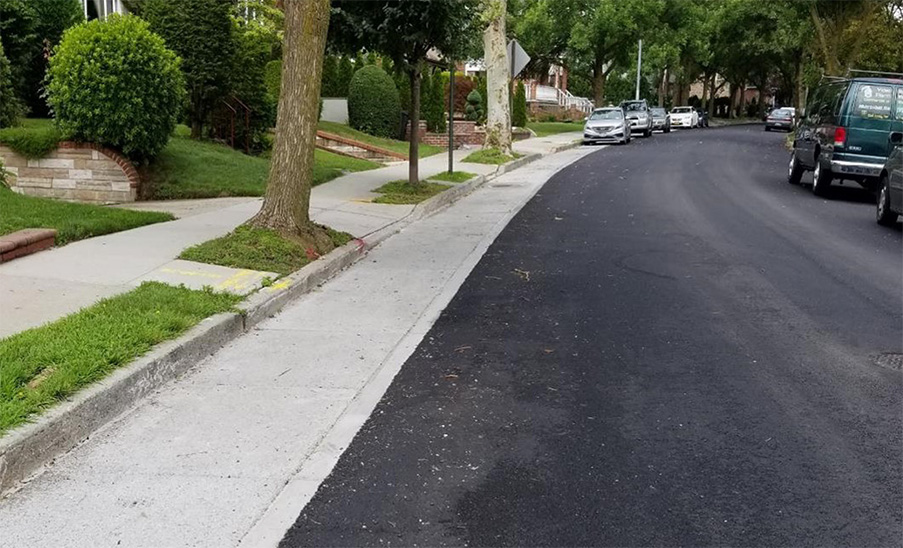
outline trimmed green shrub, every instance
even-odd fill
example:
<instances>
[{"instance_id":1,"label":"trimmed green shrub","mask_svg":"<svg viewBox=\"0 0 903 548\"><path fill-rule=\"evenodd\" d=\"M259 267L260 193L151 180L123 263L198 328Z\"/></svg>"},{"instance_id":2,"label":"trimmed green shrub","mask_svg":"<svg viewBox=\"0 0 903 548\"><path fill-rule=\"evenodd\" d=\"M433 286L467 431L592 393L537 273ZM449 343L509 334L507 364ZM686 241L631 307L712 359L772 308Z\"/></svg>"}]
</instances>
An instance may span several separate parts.
<instances>
[{"instance_id":1,"label":"trimmed green shrub","mask_svg":"<svg viewBox=\"0 0 903 548\"><path fill-rule=\"evenodd\" d=\"M120 149L128 157L138 159L153 157L165 146L178 120L185 95L184 79L180 71L178 57L164 46L163 39L151 32L146 22L133 16L112 16L104 21L95 20L69 29L51 59L48 72L49 82L47 87L48 99L63 132L77 139L96 142Z\"/></svg>"},{"instance_id":2,"label":"trimmed green shrub","mask_svg":"<svg viewBox=\"0 0 903 548\"><path fill-rule=\"evenodd\" d=\"M324 58L321 81L321 97L338 97L338 61L336 57L331 55L326 55Z\"/></svg>"},{"instance_id":3,"label":"trimmed green shrub","mask_svg":"<svg viewBox=\"0 0 903 548\"><path fill-rule=\"evenodd\" d=\"M424 77L424 83L429 82L428 89L421 92L424 99L424 113L423 117L426 121L428 131L435 132L444 132L447 126L446 122L444 101L445 95L443 80L439 72L435 72L430 76L428 72Z\"/></svg>"},{"instance_id":4,"label":"trimmed green shrub","mask_svg":"<svg viewBox=\"0 0 903 548\"><path fill-rule=\"evenodd\" d=\"M57 148L62 135L54 125L49 124L45 127L12 127L0 129L0 142L26 158L36 159L44 157Z\"/></svg>"},{"instance_id":5,"label":"trimmed green shrub","mask_svg":"<svg viewBox=\"0 0 903 548\"><path fill-rule=\"evenodd\" d=\"M19 118L24 115L24 111L23 104L17 96L14 89L11 78L11 70L9 62L5 55L2 43L0 43L0 128L7 127L15 125Z\"/></svg>"},{"instance_id":6,"label":"trimmed green shrub","mask_svg":"<svg viewBox=\"0 0 903 548\"><path fill-rule=\"evenodd\" d=\"M512 125L521 128L526 127L527 121L527 107L525 87L522 81L518 81L516 87L513 99L512 112Z\"/></svg>"},{"instance_id":7,"label":"trimmed green shrub","mask_svg":"<svg viewBox=\"0 0 903 548\"><path fill-rule=\"evenodd\" d=\"M278 103L281 87L281 78L282 60L274 60L267 63L264 70L265 74L264 77L267 90L268 93L273 100Z\"/></svg>"},{"instance_id":8,"label":"trimmed green shrub","mask_svg":"<svg viewBox=\"0 0 903 548\"><path fill-rule=\"evenodd\" d=\"M167 46L182 58L181 68L184 74L188 96L187 114L193 138L201 138L211 113L230 88L230 73L234 68L235 40L232 17L233 2L229 0L143 0L141 8L142 17L150 24L150 29L164 38Z\"/></svg>"},{"instance_id":9,"label":"trimmed green shrub","mask_svg":"<svg viewBox=\"0 0 903 548\"><path fill-rule=\"evenodd\" d=\"M274 100L268 88L266 69L274 45L269 40L271 36L267 29L253 20L247 22L237 18L233 33L236 46L233 54L231 74L229 80L229 90L231 95L237 98L250 109L249 120L246 128L245 116L236 116L235 127L236 135L248 134L251 151L258 152L269 148L269 141L264 138L264 134L275 125L276 111L278 100L278 91Z\"/></svg>"},{"instance_id":10,"label":"trimmed green shrub","mask_svg":"<svg viewBox=\"0 0 903 548\"><path fill-rule=\"evenodd\" d=\"M486 118L488 111L488 104L487 81L485 76L478 78L476 88L480 97L480 114L477 119L478 123L483 124L486 122Z\"/></svg>"},{"instance_id":11,"label":"trimmed green shrub","mask_svg":"<svg viewBox=\"0 0 903 548\"><path fill-rule=\"evenodd\" d=\"M467 96L467 105L465 109L465 114L467 119L473 121L478 121L482 120L484 113L482 109L482 95L474 88Z\"/></svg>"},{"instance_id":12,"label":"trimmed green shrub","mask_svg":"<svg viewBox=\"0 0 903 548\"><path fill-rule=\"evenodd\" d=\"M343 56L338 63L337 78L337 87L334 91L337 97L347 97L348 95L350 83L354 75L355 71L350 59Z\"/></svg>"},{"instance_id":13,"label":"trimmed green shrub","mask_svg":"<svg viewBox=\"0 0 903 548\"><path fill-rule=\"evenodd\" d=\"M397 89L390 76L379 67L371 64L362 68L355 73L350 83L348 95L348 103L349 125L353 128L375 136L392 138L396 136L399 128L401 107Z\"/></svg>"}]
</instances>

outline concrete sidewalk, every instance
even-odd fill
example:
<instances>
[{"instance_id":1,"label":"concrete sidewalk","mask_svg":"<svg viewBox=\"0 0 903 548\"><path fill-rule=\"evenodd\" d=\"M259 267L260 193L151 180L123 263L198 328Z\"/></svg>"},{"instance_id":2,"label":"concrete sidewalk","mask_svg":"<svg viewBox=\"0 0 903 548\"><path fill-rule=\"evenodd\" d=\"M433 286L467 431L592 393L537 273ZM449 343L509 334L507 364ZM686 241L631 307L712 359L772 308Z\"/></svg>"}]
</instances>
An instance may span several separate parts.
<instances>
[{"instance_id":1,"label":"concrete sidewalk","mask_svg":"<svg viewBox=\"0 0 903 548\"><path fill-rule=\"evenodd\" d=\"M215 289L246 293L258 287L267 273L205 265L175 259L185 248L225 235L257 212L262 201L258 198L228 198L219 200L159 202L140 202L127 206L136 209L170 211L180 219L77 242L0 265L0 338L58 319L104 298L128 291L143 282L153 280L199 288L208 285ZM389 181L407 177L407 162L379 169L349 174L312 189L311 215L314 220L362 238L410 214L414 206L375 204L369 203L376 195L370 191ZM544 153L578 138L576 134L562 134L515 143L515 150L524 153ZM425 178L447 169L447 154L440 154L420 160L421 177ZM481 174L493 173L498 167L460 162L473 149L455 151L456 169Z\"/></svg>"},{"instance_id":2,"label":"concrete sidewalk","mask_svg":"<svg viewBox=\"0 0 903 548\"><path fill-rule=\"evenodd\" d=\"M297 301L230 344L50 465L46 472L0 503L0 534L4 546L213 546L275 546L376 405L394 376L498 234L534 193L557 171L596 149L582 148L559 153L497 178L442 212L411 225L376 248L358 264Z\"/></svg>"}]
</instances>

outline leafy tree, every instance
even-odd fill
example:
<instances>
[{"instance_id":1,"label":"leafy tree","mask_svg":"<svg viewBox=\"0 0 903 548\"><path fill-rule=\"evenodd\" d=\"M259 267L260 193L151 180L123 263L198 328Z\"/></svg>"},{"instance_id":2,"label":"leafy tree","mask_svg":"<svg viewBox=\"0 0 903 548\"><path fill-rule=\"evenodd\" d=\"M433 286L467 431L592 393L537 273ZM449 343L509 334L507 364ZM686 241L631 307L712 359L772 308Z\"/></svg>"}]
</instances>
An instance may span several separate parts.
<instances>
[{"instance_id":1,"label":"leafy tree","mask_svg":"<svg viewBox=\"0 0 903 548\"><path fill-rule=\"evenodd\" d=\"M517 127L526 127L527 121L527 107L525 87L522 80L518 80L513 100L512 117L512 124Z\"/></svg>"},{"instance_id":2,"label":"leafy tree","mask_svg":"<svg viewBox=\"0 0 903 548\"><path fill-rule=\"evenodd\" d=\"M410 82L410 116L415 128L420 116L420 91L423 62L429 50L436 49L446 54L454 56L460 44L473 29L476 0L433 0L426 2L415 0L375 0L367 2L352 0L334 0L330 32L332 42L345 51L359 51L363 48L379 52L392 59L394 63L406 73ZM409 154L409 184L419 185L419 132L411 131Z\"/></svg>"},{"instance_id":3,"label":"leafy tree","mask_svg":"<svg viewBox=\"0 0 903 548\"><path fill-rule=\"evenodd\" d=\"M279 99L275 144L270 165L270 172L264 202L259 212L249 221L250 225L274 230L317 254L327 252L335 246L325 228L311 222L309 214L310 194L312 184L318 107L324 54L329 22L330 0L287 0L285 4L285 19L283 72L282 76L283 84Z\"/></svg>"},{"instance_id":4,"label":"leafy tree","mask_svg":"<svg viewBox=\"0 0 903 548\"><path fill-rule=\"evenodd\" d=\"M251 110L246 128L244 117L236 117L236 132L240 134L245 132L249 134L250 148L256 151L265 150L269 145L269 141L264 134L275 124L276 104L278 97L278 92L274 95L269 91L267 77L267 66L274 48L271 41L276 36L257 21L235 18L234 23L233 35L235 43L228 85L228 92L237 98Z\"/></svg>"},{"instance_id":5,"label":"leafy tree","mask_svg":"<svg viewBox=\"0 0 903 548\"><path fill-rule=\"evenodd\" d=\"M45 101L42 97L43 82L47 67L47 60L53 47L58 44L65 30L78 23L83 21L83 12L79 0L41 0L36 2L19 0L0 0L0 40L5 48L12 67L10 77L18 95L32 115L44 117L48 115L48 109Z\"/></svg>"},{"instance_id":6,"label":"leafy tree","mask_svg":"<svg viewBox=\"0 0 903 548\"><path fill-rule=\"evenodd\" d=\"M175 51L181 58L188 91L188 107L187 112L193 138L200 138L211 112L229 88L235 45L231 15L233 6L230 0L143 0L141 7L142 17L148 21L152 30L164 38L168 47Z\"/></svg>"},{"instance_id":7,"label":"leafy tree","mask_svg":"<svg viewBox=\"0 0 903 548\"><path fill-rule=\"evenodd\" d=\"M4 53L3 46L0 42L0 128L7 127L15 125L18 120L24 113L24 109L20 100L15 93L10 76L11 72L9 62ZM0 175L2 175L2 167L0 167Z\"/></svg>"}]
</instances>

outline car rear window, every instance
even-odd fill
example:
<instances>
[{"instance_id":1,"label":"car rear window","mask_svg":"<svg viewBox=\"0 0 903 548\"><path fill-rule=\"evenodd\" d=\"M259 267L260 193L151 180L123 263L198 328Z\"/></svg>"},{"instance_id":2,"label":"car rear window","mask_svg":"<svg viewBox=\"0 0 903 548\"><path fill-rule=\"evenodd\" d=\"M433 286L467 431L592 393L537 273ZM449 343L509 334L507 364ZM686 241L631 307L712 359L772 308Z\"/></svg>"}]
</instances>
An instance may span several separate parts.
<instances>
[{"instance_id":1,"label":"car rear window","mask_svg":"<svg viewBox=\"0 0 903 548\"><path fill-rule=\"evenodd\" d=\"M672 110L672 112L679 113L688 113L692 112L692 107L677 107Z\"/></svg>"},{"instance_id":2,"label":"car rear window","mask_svg":"<svg viewBox=\"0 0 903 548\"><path fill-rule=\"evenodd\" d=\"M792 117L792 112L788 110L776 110L770 115L775 118L788 119Z\"/></svg>"},{"instance_id":3,"label":"car rear window","mask_svg":"<svg viewBox=\"0 0 903 548\"><path fill-rule=\"evenodd\" d=\"M871 84L863 84L859 87L852 115L868 119L878 119L882 120L890 118L894 99L894 90L891 86Z\"/></svg>"}]
</instances>

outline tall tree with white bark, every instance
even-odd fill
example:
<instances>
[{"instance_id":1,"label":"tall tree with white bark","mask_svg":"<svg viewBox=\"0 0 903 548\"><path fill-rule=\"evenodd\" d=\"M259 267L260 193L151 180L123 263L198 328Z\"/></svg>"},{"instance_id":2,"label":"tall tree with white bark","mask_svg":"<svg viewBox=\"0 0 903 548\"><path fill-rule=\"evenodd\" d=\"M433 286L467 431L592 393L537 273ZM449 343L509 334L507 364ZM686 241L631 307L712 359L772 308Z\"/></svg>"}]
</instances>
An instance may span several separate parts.
<instances>
[{"instance_id":1,"label":"tall tree with white bark","mask_svg":"<svg viewBox=\"0 0 903 548\"><path fill-rule=\"evenodd\" d=\"M507 0L486 0L482 17L487 25L483 33L484 53L484 60L487 76L487 111L486 134L484 146L488 148L496 148L507 154L512 153L511 123L509 95L509 80L510 62L507 55L507 39L506 32Z\"/></svg>"},{"instance_id":2,"label":"tall tree with white bark","mask_svg":"<svg viewBox=\"0 0 903 548\"><path fill-rule=\"evenodd\" d=\"M284 0L285 22L281 87L277 113L276 134L266 192L262 208L248 223L253 226L271 229L309 249L322 253L330 250L334 246L324 227L312 223L309 216L310 195L312 186L316 130L319 114L320 83L330 15L330 0Z\"/></svg>"}]
</instances>

